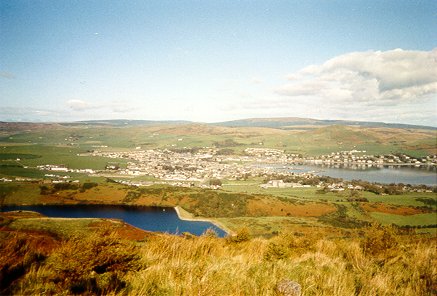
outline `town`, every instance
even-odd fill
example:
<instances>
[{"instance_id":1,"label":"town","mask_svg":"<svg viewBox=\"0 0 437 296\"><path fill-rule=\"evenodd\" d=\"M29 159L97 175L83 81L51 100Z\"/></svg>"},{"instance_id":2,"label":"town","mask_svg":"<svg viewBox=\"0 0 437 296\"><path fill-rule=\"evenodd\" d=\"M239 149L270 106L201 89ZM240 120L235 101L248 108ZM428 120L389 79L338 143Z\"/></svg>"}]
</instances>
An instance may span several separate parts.
<instances>
[{"instance_id":1,"label":"town","mask_svg":"<svg viewBox=\"0 0 437 296\"><path fill-rule=\"evenodd\" d=\"M127 168L121 169L116 162L106 165L106 171L92 173L111 177L144 176L150 176L161 181L154 182L143 181L118 180L118 182L129 185L146 186L158 183L163 183L178 186L196 186L215 189L220 188L221 182L211 182L211 180L244 180L255 177L261 177L269 182L261 184L261 188L310 187L305 181L316 177L315 171L305 172L292 171L294 165L309 163L327 165L347 165L352 168L360 169L373 166L379 167L401 165L421 165L433 167L437 165L437 155L417 159L404 154L396 155L364 155L365 151L344 151L316 157L306 157L296 154L286 154L283 150L263 148L246 148L241 155L222 155L218 148L208 147L197 149L173 150L165 149L145 150L138 147L134 150L129 152L107 152L95 150L85 155L118 159L128 159ZM320 182L314 186L327 188L332 191L340 191L346 189L362 190L362 187L340 182ZM285 178L293 177L296 182L284 182L280 180L272 180L273 177Z\"/></svg>"},{"instance_id":2,"label":"town","mask_svg":"<svg viewBox=\"0 0 437 296\"><path fill-rule=\"evenodd\" d=\"M107 165L107 171L116 171L120 175L143 176L148 175L159 179L171 181L200 181L213 178L220 179L239 180L251 177L264 176L279 172L285 175L294 175L295 173L289 172L293 165L300 164L344 164L352 166L368 167L372 166L413 165L437 166L437 156L435 155L419 159L413 158L403 154L399 155L365 155L363 151L344 151L316 157L306 157L296 154L287 154L283 151L278 149L256 148L247 148L242 155L222 155L217 148L206 147L193 151L189 150L185 151L164 149L144 150L137 149L130 152L107 152L95 150L86 155L118 159L129 159L126 169L121 169L116 165Z\"/></svg>"},{"instance_id":3,"label":"town","mask_svg":"<svg viewBox=\"0 0 437 296\"><path fill-rule=\"evenodd\" d=\"M366 155L364 151L355 150L336 152L327 155L313 156L303 156L299 154L289 154L280 149L258 148L247 148L238 154L225 153L217 147L142 150L140 146L128 151L115 151L91 150L77 155L108 158L114 160L107 163L104 169L96 170L87 168L77 169L72 169L60 164L47 164L36 166L39 170L47 172L44 176L44 183L62 183L79 182L64 173L78 173L93 177L105 177L119 183L131 186L149 186L155 184L164 184L182 187L195 187L214 189L220 189L223 181L238 181L256 177L263 182L259 186L264 189L275 188L298 188L315 186L329 191L358 190L364 190L362 185L327 177L321 181L324 167L344 167L360 170L372 167L424 166L435 171L437 164L437 155L432 155L421 158L416 158L403 154L373 155ZM300 171L296 168L303 164L310 164L314 168L321 168L316 171ZM404 186L400 191L430 191L430 188L419 188ZM122 167L119 163L122 159L127 160L127 164ZM1 178L1 182L9 182L13 179Z\"/></svg>"}]
</instances>

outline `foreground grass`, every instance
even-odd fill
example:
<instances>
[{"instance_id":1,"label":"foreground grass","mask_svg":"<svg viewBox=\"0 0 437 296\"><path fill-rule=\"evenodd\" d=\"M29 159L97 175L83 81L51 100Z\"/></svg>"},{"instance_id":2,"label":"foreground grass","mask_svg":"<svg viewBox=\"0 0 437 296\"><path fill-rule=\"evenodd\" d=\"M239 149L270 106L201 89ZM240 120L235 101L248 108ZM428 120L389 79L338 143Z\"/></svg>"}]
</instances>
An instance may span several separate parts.
<instances>
[{"instance_id":1,"label":"foreground grass","mask_svg":"<svg viewBox=\"0 0 437 296\"><path fill-rule=\"evenodd\" d=\"M151 235L140 241L125 240L106 226L99 230L65 237L52 236L47 233L26 232L23 227L18 231L6 230L0 231L0 294L29 295L41 294L134 295L281 295L276 292L276 284L285 278L301 284L303 295L432 295L436 293L437 272L436 241L426 236L396 234L393 229L375 225L360 232L365 235L360 239L359 233L347 238L337 236L330 238L316 229L307 229L306 233L284 232L272 238L251 238L247 230L241 229L236 236L221 239L208 232L199 238L191 235L178 236L163 234Z\"/></svg>"},{"instance_id":2,"label":"foreground grass","mask_svg":"<svg viewBox=\"0 0 437 296\"><path fill-rule=\"evenodd\" d=\"M143 249L143 256L151 266L131 276L131 291L138 294L171 295L275 295L275 286L282 279L290 279L301 284L304 295L425 295L431 291L431 284L436 278L436 268L430 264L435 260L433 249L421 243L409 251L400 253L394 250L380 258L373 254L367 254L359 242L332 241L324 239L317 240L285 234L270 240L260 239L235 244L220 240L204 238L188 241L175 237L162 237L150 244L148 248ZM403 269L406 264L410 270L407 272Z\"/></svg>"}]
</instances>

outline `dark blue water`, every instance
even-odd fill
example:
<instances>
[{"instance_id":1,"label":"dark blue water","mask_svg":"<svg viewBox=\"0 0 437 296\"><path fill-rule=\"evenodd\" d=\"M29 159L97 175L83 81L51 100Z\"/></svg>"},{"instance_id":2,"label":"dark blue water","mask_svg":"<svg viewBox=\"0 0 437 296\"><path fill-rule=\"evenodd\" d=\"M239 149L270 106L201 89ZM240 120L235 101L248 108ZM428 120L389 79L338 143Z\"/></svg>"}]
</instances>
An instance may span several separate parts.
<instances>
[{"instance_id":1,"label":"dark blue water","mask_svg":"<svg viewBox=\"0 0 437 296\"><path fill-rule=\"evenodd\" d=\"M208 229L212 229L221 237L226 236L226 232L209 222L185 221L179 218L174 208L167 208L136 206L104 205L40 205L38 206L4 206L3 211L25 210L38 212L46 216L51 217L78 218L111 218L120 219L136 227L149 231L167 232L173 234L180 234L184 232L189 232L196 235L200 235Z\"/></svg>"}]
</instances>

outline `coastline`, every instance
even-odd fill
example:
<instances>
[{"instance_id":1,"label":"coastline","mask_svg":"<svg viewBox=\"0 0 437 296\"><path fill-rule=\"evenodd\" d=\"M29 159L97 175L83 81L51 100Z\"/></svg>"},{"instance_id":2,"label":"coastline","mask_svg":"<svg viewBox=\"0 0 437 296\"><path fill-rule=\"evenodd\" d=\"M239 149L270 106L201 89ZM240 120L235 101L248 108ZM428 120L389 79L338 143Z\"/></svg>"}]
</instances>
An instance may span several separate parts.
<instances>
[{"instance_id":1,"label":"coastline","mask_svg":"<svg viewBox=\"0 0 437 296\"><path fill-rule=\"evenodd\" d=\"M179 206L175 206L174 209L180 219L186 221L191 221L208 222L213 224L217 227L224 231L227 235L233 235L233 231L232 231L224 225L218 221L212 219L199 217L193 217L193 215Z\"/></svg>"}]
</instances>

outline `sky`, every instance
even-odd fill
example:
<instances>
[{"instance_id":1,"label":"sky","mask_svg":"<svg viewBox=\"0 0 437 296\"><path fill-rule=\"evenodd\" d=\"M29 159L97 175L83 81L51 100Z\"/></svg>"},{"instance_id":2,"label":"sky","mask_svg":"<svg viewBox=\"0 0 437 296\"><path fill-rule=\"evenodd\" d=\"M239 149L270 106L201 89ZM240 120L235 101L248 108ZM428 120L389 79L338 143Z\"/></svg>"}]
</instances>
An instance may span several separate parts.
<instances>
[{"instance_id":1,"label":"sky","mask_svg":"<svg viewBox=\"0 0 437 296\"><path fill-rule=\"evenodd\" d=\"M0 5L0 121L71 121L101 119L184 120L202 122L214 122L257 117L299 117L390 122L437 126L437 0L411 1L400 0L368 1L362 0L254 1L216 0L179 1L43 0L1 0Z\"/></svg>"}]
</instances>

